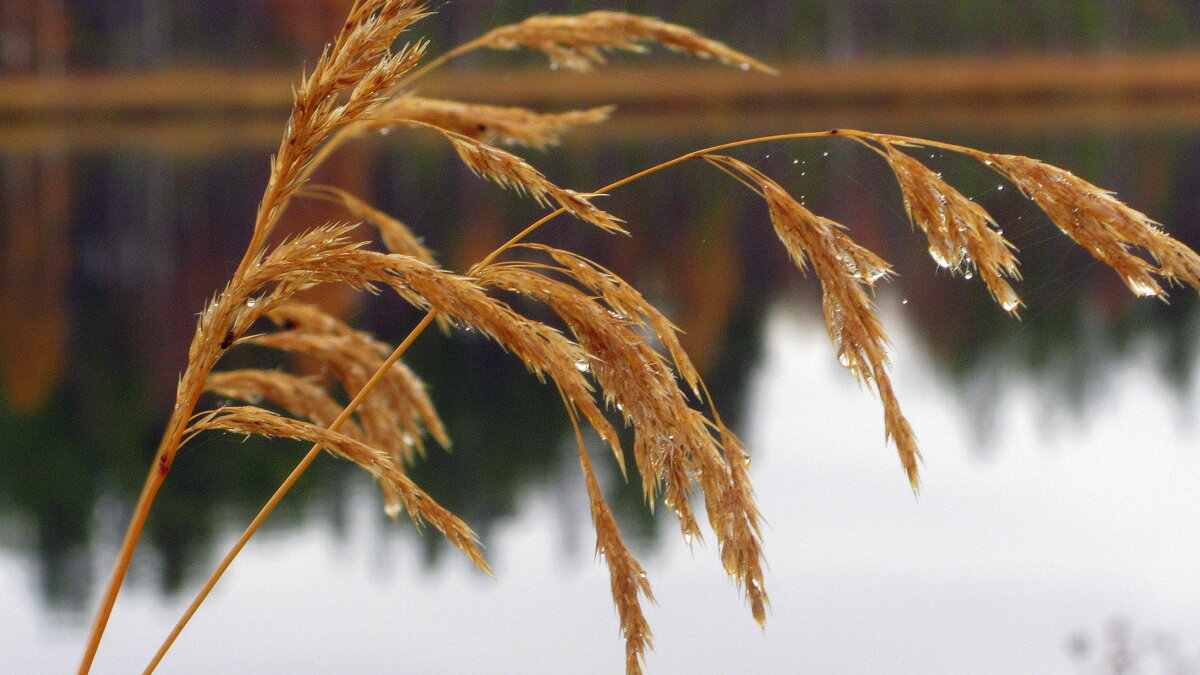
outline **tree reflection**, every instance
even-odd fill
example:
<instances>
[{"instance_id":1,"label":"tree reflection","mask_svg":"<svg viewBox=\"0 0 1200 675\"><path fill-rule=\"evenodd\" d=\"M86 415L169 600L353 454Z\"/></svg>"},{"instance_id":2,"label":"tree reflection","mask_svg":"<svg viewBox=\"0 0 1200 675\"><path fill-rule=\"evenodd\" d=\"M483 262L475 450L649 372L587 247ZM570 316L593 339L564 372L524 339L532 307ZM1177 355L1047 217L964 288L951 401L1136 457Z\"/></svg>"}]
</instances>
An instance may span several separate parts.
<instances>
[{"instance_id":1,"label":"tree reflection","mask_svg":"<svg viewBox=\"0 0 1200 675\"><path fill-rule=\"evenodd\" d=\"M150 148L137 151L10 153L0 156L0 311L7 321L0 337L3 401L0 407L0 504L9 546L37 558L42 593L53 606L75 610L89 594L97 546L124 517L108 504L132 504L166 412L199 306L222 283L241 250L266 165L258 151L169 152ZM984 174L948 164L967 194L985 203L1021 250L1027 306L1016 323L993 305L981 283L947 279L906 223L886 169L857 147L812 145L772 149L772 171L820 211L848 224L858 238L896 265L902 276L877 299L907 317L939 369L967 389L991 368L1022 376L1058 379L1057 396L1080 397L1103 381L1109 363L1151 335L1162 348L1163 367L1183 388L1195 364L1194 297L1179 292L1170 305L1133 301L1114 277L1049 229L1030 207ZM686 332L685 344L704 371L720 409L736 423L761 347L761 329L767 308L784 294L818 313L814 280L800 280L774 239L761 206L752 196L718 186L709 168L696 164L613 194L605 205L630 222L635 237L606 237L563 221L547 231L546 239L596 259L651 293ZM568 430L557 395L493 345L460 333L449 340L433 335L420 339L406 360L425 378L456 446L451 454L432 449L413 477L486 538L497 523L516 514L523 493L573 476L560 451ZM214 436L187 445L149 520L149 537L137 561L167 593L178 589L212 561L215 538L246 523L299 457L292 445ZM372 174L340 170L335 161L327 178L412 224L447 264L460 270L534 218L535 210L479 182L449 157L449 150L406 136L403 147L386 143L358 146L345 166L374 166ZM1190 245L1200 244L1195 140L1186 134L1135 137L965 139L976 146L1037 155L1118 190L1127 201L1169 223L1171 232ZM690 140L656 144L631 143L580 147L541 158L547 174L583 190L693 147ZM365 485L346 464L324 457L299 484L266 526L281 529L326 518L337 528L349 493ZM401 338L418 316L384 298L360 305L335 292L320 301L384 337ZM613 506L631 536L650 546L657 526L612 470ZM281 356L248 350L234 366L274 367ZM338 217L320 205L300 203L297 214L315 222ZM421 540L434 561L441 539Z\"/></svg>"}]
</instances>

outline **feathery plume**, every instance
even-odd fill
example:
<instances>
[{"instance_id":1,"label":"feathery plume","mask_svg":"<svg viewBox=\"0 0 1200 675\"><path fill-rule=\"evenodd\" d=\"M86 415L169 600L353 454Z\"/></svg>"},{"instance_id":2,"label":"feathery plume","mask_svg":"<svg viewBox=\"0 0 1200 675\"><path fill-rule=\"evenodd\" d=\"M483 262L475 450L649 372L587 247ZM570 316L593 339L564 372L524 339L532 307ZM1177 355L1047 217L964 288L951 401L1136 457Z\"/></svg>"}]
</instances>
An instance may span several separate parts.
<instances>
[{"instance_id":1,"label":"feathery plume","mask_svg":"<svg viewBox=\"0 0 1200 675\"><path fill-rule=\"evenodd\" d=\"M887 339L866 290L873 288L874 283L892 274L890 266L872 252L856 244L844 233L841 225L813 213L798 202L775 181L746 163L728 156L706 155L706 159L718 167L735 172L766 201L773 226L794 261L802 271L810 261L822 287L824 317L828 332L837 349L839 361L861 381L874 385L884 406L885 431L895 444L913 490L919 487L918 461L920 456L912 429L901 411L888 374Z\"/></svg>"},{"instance_id":2,"label":"feathery plume","mask_svg":"<svg viewBox=\"0 0 1200 675\"><path fill-rule=\"evenodd\" d=\"M388 486L400 501L418 527L427 521L464 553L479 567L490 574L490 570L478 547L478 539L474 532L456 516L438 504L414 483L392 460L390 455L346 435L309 423L281 416L259 408L244 406L227 406L210 412L191 424L186 438L206 430L223 430L235 433L306 440L320 445L332 453L354 462L372 474L380 483Z\"/></svg>"},{"instance_id":3,"label":"feathery plume","mask_svg":"<svg viewBox=\"0 0 1200 675\"><path fill-rule=\"evenodd\" d=\"M541 113L518 107L504 107L404 95L396 98L379 107L364 124L370 127L386 127L405 122L418 122L427 124L489 144L499 143L532 147L542 151L560 143L563 135L581 125L597 124L607 120L615 106L608 106L555 113Z\"/></svg>"},{"instance_id":4,"label":"feathery plume","mask_svg":"<svg viewBox=\"0 0 1200 675\"><path fill-rule=\"evenodd\" d=\"M384 246L389 252L412 256L432 265L437 263L432 253L412 231L408 226L398 219L368 204L359 198L337 187L325 185L306 185L297 192L297 196L319 199L338 204L344 208L350 216L374 227L379 233Z\"/></svg>"},{"instance_id":5,"label":"feathery plume","mask_svg":"<svg viewBox=\"0 0 1200 675\"><path fill-rule=\"evenodd\" d=\"M718 61L745 69L774 74L774 69L717 41L706 37L691 29L654 18L613 11L595 11L574 16L546 15L535 16L518 23L495 29L473 42L495 49L512 49L524 47L544 52L551 60L552 65L583 71L605 63L604 51L620 50L640 53L646 51L646 44L657 44L672 50Z\"/></svg>"},{"instance_id":6,"label":"feathery plume","mask_svg":"<svg viewBox=\"0 0 1200 675\"><path fill-rule=\"evenodd\" d=\"M588 197L572 190L559 187L550 181L539 171L522 158L509 152L456 133L438 129L451 143L462 161L477 175L490 179L503 187L531 196L540 204L547 206L553 201L573 215L606 231L624 234L629 234L619 224L619 219L593 205Z\"/></svg>"},{"instance_id":7,"label":"feathery plume","mask_svg":"<svg viewBox=\"0 0 1200 675\"><path fill-rule=\"evenodd\" d=\"M558 270L598 296L620 317L627 317L631 320L645 320L652 334L661 340L671 357L678 373L699 399L699 388L700 376L678 339L679 328L649 302L631 285L616 274L585 257L567 250L539 244L522 244L524 248L545 253L561 266Z\"/></svg>"},{"instance_id":8,"label":"feathery plume","mask_svg":"<svg viewBox=\"0 0 1200 675\"><path fill-rule=\"evenodd\" d=\"M948 184L936 173L910 155L898 149L895 142L879 137L872 137L877 146L857 137L883 157L893 171L901 188L904 206L911 222L925 233L929 243L929 253L938 265L968 278L976 268L992 295L1005 311L1015 313L1021 304L1019 297L1006 278L1019 279L1018 263L1014 253L1015 247L1003 237L996 223L983 207Z\"/></svg>"},{"instance_id":9,"label":"feathery plume","mask_svg":"<svg viewBox=\"0 0 1200 675\"><path fill-rule=\"evenodd\" d=\"M621 633L626 643L626 675L639 675L643 672L641 666L646 650L652 648L652 634L641 608L639 593L653 603L654 597L646 573L624 543L614 517L604 498L590 461L580 437L579 450L580 465L584 474L592 521L597 535L596 552L605 562L609 570L612 596L620 618Z\"/></svg>"},{"instance_id":10,"label":"feathery plume","mask_svg":"<svg viewBox=\"0 0 1200 675\"><path fill-rule=\"evenodd\" d=\"M449 448L450 440L421 379L402 363L398 362L386 370L370 395L361 403L358 413L366 441L393 454L400 462L409 463L414 459L413 452L424 454L423 436L427 432L444 447ZM357 332L345 335L319 334L291 330L264 334L246 338L246 342L264 347L308 355L321 361L341 383L343 390L352 395L360 391L375 372L381 368L391 349L368 334Z\"/></svg>"},{"instance_id":11,"label":"feathery plume","mask_svg":"<svg viewBox=\"0 0 1200 675\"><path fill-rule=\"evenodd\" d=\"M701 535L689 500L695 484L703 494L709 519L720 544L728 573L744 584L757 620L765 621L757 511L744 467L747 455L743 446L729 430L721 427L715 437L708 419L687 404L685 395L678 386L668 363L648 343L640 322L615 313L599 301L567 283L547 277L534 263L515 262L492 265L480 274L481 283L533 298L552 308L593 358L590 369L603 391L607 403L618 411L634 430L633 456L642 480L643 493L651 508L661 486L664 503L678 515L683 535L688 542ZM615 286L625 283L614 276L607 282Z\"/></svg>"},{"instance_id":12,"label":"feathery plume","mask_svg":"<svg viewBox=\"0 0 1200 675\"><path fill-rule=\"evenodd\" d=\"M290 198L301 185L317 148L336 130L359 120L381 104L403 75L413 68L424 54L426 43L407 45L394 53L390 52L391 45L402 31L425 15L422 3L417 0L375 0L358 4L334 42L321 55L313 69L295 89L293 109L278 150L271 160L271 169L264 197L259 206L250 252L258 251Z\"/></svg>"},{"instance_id":13,"label":"feathery plume","mask_svg":"<svg viewBox=\"0 0 1200 675\"><path fill-rule=\"evenodd\" d=\"M717 425L728 466L729 486L722 495L719 509L722 515L714 520L710 510L710 519L725 532L718 532L722 561L728 574L741 585L751 606L752 614L760 626L765 626L769 598L765 592L760 523L761 517L754 499L749 473L749 453L740 440L723 424L718 421Z\"/></svg>"},{"instance_id":14,"label":"feathery plume","mask_svg":"<svg viewBox=\"0 0 1200 675\"><path fill-rule=\"evenodd\" d=\"M328 427L341 412L342 408L328 393L325 388L310 379L275 370L243 369L239 370L214 372L206 380L206 389L216 395L257 405L263 401L268 401L296 417L307 419L317 424ZM353 438L362 439L362 431L354 420L349 420L342 426L342 431Z\"/></svg>"},{"instance_id":15,"label":"feathery plume","mask_svg":"<svg viewBox=\"0 0 1200 675\"><path fill-rule=\"evenodd\" d=\"M1029 157L973 151L973 155L1008 179L1039 206L1056 226L1095 257L1115 270L1129 288L1137 295L1165 297L1165 291L1154 276L1159 276L1171 283L1185 283L1200 291L1200 257L1194 251L1163 232L1158 223L1116 199L1113 194L1063 169ZM1148 260L1131 251L1132 247L1141 247L1153 260Z\"/></svg>"},{"instance_id":16,"label":"feathery plume","mask_svg":"<svg viewBox=\"0 0 1200 675\"><path fill-rule=\"evenodd\" d=\"M683 446L675 439L688 408L673 379L670 368L633 328L630 320L614 314L574 287L519 264L494 264L479 275L480 284L520 294L546 304L565 322L589 357L586 366L600 384L607 403L620 412L624 420L635 429L634 458L642 477L644 496L649 504L654 504L660 481L666 480L665 499L679 514L685 535L696 536L698 531L687 497L690 492L690 476L684 465ZM613 447L616 457L624 472L624 459L619 447Z\"/></svg>"},{"instance_id":17,"label":"feathery plume","mask_svg":"<svg viewBox=\"0 0 1200 675\"><path fill-rule=\"evenodd\" d=\"M343 282L357 288L389 287L408 303L425 310L435 310L457 324L473 329L495 341L522 360L539 379L550 378L597 431L604 441L614 447L620 447L617 435L595 403L591 387L583 373L589 361L588 352L553 328L520 315L504 303L487 295L475 280L442 270L409 256L379 253L356 247L340 250L328 260L329 264L310 269L305 279L311 283Z\"/></svg>"}]
</instances>

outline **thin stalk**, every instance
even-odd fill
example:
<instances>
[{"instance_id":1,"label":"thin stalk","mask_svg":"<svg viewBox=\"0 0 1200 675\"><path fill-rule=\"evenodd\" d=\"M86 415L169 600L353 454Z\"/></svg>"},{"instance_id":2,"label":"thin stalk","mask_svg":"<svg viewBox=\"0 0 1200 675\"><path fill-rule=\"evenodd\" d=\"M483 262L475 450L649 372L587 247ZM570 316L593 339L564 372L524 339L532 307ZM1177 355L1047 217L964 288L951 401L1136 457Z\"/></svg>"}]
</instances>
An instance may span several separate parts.
<instances>
[{"instance_id":1,"label":"thin stalk","mask_svg":"<svg viewBox=\"0 0 1200 675\"><path fill-rule=\"evenodd\" d=\"M94 617L78 672L83 675L89 672L142 532L152 504L172 465L189 419L201 393L202 386L194 386L192 391L182 392L157 450L120 547L99 606ZM193 373L185 373L183 381L202 383L215 363L215 359L199 363ZM198 371L204 371L202 376L193 376Z\"/></svg>"},{"instance_id":2,"label":"thin stalk","mask_svg":"<svg viewBox=\"0 0 1200 675\"><path fill-rule=\"evenodd\" d=\"M94 660L100 641L116 600L148 514L149 508L165 478L165 473L159 470L160 462L154 461L141 493L128 527L103 596L89 632L89 638L78 671L82 675L89 671Z\"/></svg>"}]
</instances>

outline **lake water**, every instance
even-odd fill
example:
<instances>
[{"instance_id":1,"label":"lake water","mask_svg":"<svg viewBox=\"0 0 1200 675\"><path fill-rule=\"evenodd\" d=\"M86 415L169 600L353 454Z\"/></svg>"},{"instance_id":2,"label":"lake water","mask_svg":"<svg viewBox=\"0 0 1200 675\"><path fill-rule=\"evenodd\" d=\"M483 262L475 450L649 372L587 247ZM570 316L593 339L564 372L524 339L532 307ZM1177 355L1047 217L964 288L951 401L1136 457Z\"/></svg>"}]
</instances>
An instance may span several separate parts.
<instances>
[{"instance_id":1,"label":"lake water","mask_svg":"<svg viewBox=\"0 0 1200 675\"><path fill-rule=\"evenodd\" d=\"M814 283L791 268L755 200L705 166L685 167L610 196L604 204L630 222L634 238L604 237L562 220L545 239L592 255L645 289L687 332L687 344L748 444L763 513L772 610L765 632L758 629L710 545L685 546L665 518L649 518L606 466L615 512L650 576L659 603L647 612L655 637L649 672L1062 672L1121 661L1200 669L1200 454L1196 440L1195 294L1177 290L1172 305L1130 298L1114 275L1069 246L1012 188L952 157L918 155L992 210L1023 254L1022 321L1004 317L979 284L941 274L909 227L885 169L852 143L821 142L764 145L741 153L894 264L902 275L876 298L893 339L896 389L925 453L924 490L915 500L883 435L879 403L838 366L820 320ZM75 666L102 580L163 424L198 309L237 264L271 147L236 136L221 143L40 144L0 150L2 247L0 369L4 374L0 434L0 623L0 670L57 673ZM555 398L505 355L468 336L449 341L430 334L406 358L426 378L457 445L413 472L414 478L481 533L498 579L487 578L429 536L385 519L366 475L323 457L238 560L164 662L163 672L617 672L624 659L605 569L592 555L593 537L565 420L552 413ZM299 457L296 447L209 438L182 454L157 505L97 660L97 672L127 672L144 664L218 557ZM1200 243L1196 130L1172 125L984 129L977 120L897 120L884 129L1045 158L1112 189L1192 245ZM331 178L414 225L449 267L462 270L535 217L535 209L474 179L428 138L399 134L351 149L330 165ZM588 132L537 161L554 180L585 190L721 137L724 116L714 136L646 130L613 139ZM321 299L361 325L398 340L417 316L392 302L328 293ZM310 225L338 216L321 206L300 205L294 216ZM230 365L281 362L262 355L234 356Z\"/></svg>"}]
</instances>

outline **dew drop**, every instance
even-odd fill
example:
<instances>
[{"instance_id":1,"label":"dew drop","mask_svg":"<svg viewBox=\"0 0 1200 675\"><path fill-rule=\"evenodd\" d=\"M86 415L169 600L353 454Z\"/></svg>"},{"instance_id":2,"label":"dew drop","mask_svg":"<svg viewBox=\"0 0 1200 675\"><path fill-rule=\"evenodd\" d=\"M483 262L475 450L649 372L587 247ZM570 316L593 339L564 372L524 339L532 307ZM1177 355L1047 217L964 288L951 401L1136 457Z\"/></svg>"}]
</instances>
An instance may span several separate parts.
<instances>
[{"instance_id":1,"label":"dew drop","mask_svg":"<svg viewBox=\"0 0 1200 675\"><path fill-rule=\"evenodd\" d=\"M847 353L843 352L838 355L839 363L844 367L851 367L851 361L850 357Z\"/></svg>"},{"instance_id":2,"label":"dew drop","mask_svg":"<svg viewBox=\"0 0 1200 675\"><path fill-rule=\"evenodd\" d=\"M827 151L826 151L822 153L823 158L824 157L828 157L830 153Z\"/></svg>"},{"instance_id":3,"label":"dew drop","mask_svg":"<svg viewBox=\"0 0 1200 675\"><path fill-rule=\"evenodd\" d=\"M901 301L902 306L903 305L907 305L909 303L909 299L908 298L903 298Z\"/></svg>"},{"instance_id":4,"label":"dew drop","mask_svg":"<svg viewBox=\"0 0 1200 675\"><path fill-rule=\"evenodd\" d=\"M970 271L966 271L963 275L964 279L965 279L969 280L974 278L974 273Z\"/></svg>"},{"instance_id":5,"label":"dew drop","mask_svg":"<svg viewBox=\"0 0 1200 675\"><path fill-rule=\"evenodd\" d=\"M750 64L748 63L743 63L739 66L741 70L746 71L750 70Z\"/></svg>"},{"instance_id":6,"label":"dew drop","mask_svg":"<svg viewBox=\"0 0 1200 675\"><path fill-rule=\"evenodd\" d=\"M390 132L390 128L385 127L379 130L380 135L385 136L389 134Z\"/></svg>"},{"instance_id":7,"label":"dew drop","mask_svg":"<svg viewBox=\"0 0 1200 675\"><path fill-rule=\"evenodd\" d=\"M246 301L246 306L249 307L254 307L257 303L257 299L255 298L251 298Z\"/></svg>"},{"instance_id":8,"label":"dew drop","mask_svg":"<svg viewBox=\"0 0 1200 675\"><path fill-rule=\"evenodd\" d=\"M588 372L590 368L588 361L586 359L582 359L575 362L575 367L581 372Z\"/></svg>"},{"instance_id":9,"label":"dew drop","mask_svg":"<svg viewBox=\"0 0 1200 675\"><path fill-rule=\"evenodd\" d=\"M1002 185L998 185L996 189L998 190L996 191L1003 191L1005 188L1006 187Z\"/></svg>"}]
</instances>

